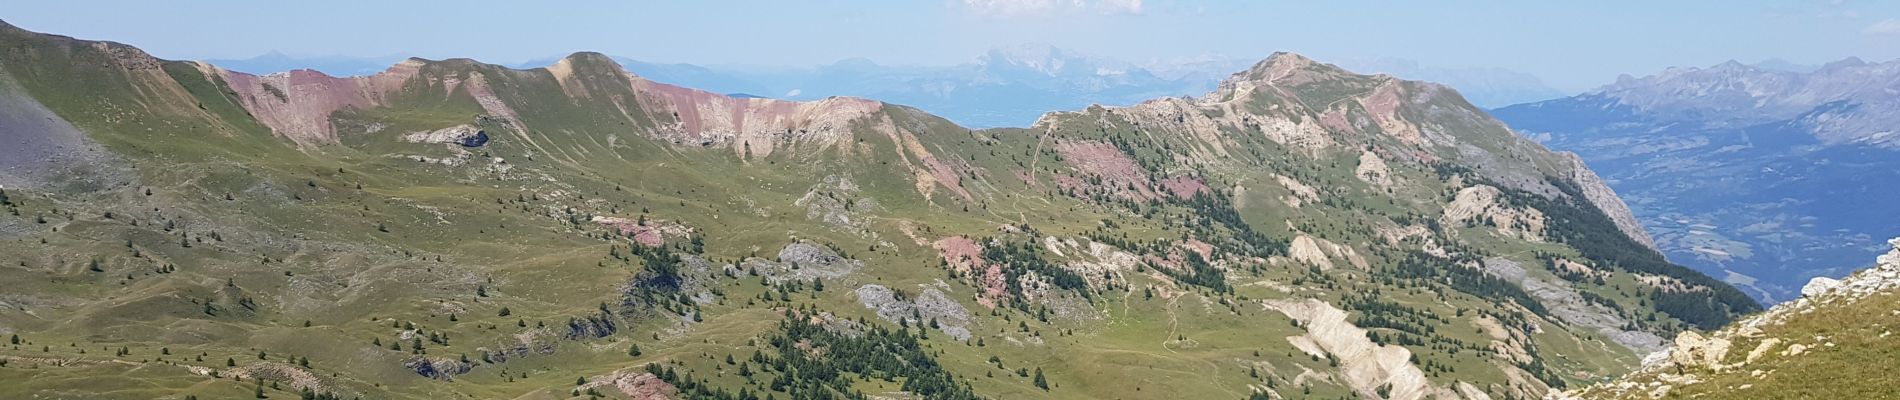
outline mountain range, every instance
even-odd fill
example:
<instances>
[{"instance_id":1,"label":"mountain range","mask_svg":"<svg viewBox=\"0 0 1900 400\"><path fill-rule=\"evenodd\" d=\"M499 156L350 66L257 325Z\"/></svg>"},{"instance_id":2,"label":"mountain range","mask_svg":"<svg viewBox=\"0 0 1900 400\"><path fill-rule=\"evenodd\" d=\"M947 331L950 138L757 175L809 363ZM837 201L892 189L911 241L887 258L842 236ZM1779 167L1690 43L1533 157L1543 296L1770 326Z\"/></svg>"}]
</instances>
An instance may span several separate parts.
<instances>
[{"instance_id":1,"label":"mountain range","mask_svg":"<svg viewBox=\"0 0 1900 400\"><path fill-rule=\"evenodd\" d=\"M1790 299L1811 276L1842 276L1886 249L1883 239L1900 234L1900 210L1884 200L1899 194L1889 183L1900 175L1900 144L1893 126L1900 126L1900 62L1870 63L1852 57L1808 70L1760 67L1731 61L1706 68L1674 68L1643 78L1624 76L1614 83L1578 96L1499 108L1492 113L1518 130L1554 148L1577 152L1623 196L1668 256L1743 287L1767 303Z\"/></svg>"},{"instance_id":2,"label":"mountain range","mask_svg":"<svg viewBox=\"0 0 1900 400\"><path fill-rule=\"evenodd\" d=\"M915 107L971 127L1024 127L1049 110L1084 108L1093 104L1127 106L1158 97L1198 95L1210 91L1222 80L1258 61L1218 56L1135 62L1085 55L1042 44L1027 44L989 50L970 63L947 66L904 66L879 64L867 59L851 59L814 67L705 66L692 64L647 62L624 57L613 58L630 71L656 81L722 93L804 101L811 101L833 96L863 97ZM1535 76L1497 68L1433 68L1402 58L1341 59L1340 65L1353 70L1448 84L1484 108L1562 97L1565 93L1548 87ZM336 76L368 75L378 72L401 57L292 57L274 52L249 59L205 61L238 71L261 74L311 68ZM511 64L518 69L548 66L559 58L546 58Z\"/></svg>"},{"instance_id":3,"label":"mountain range","mask_svg":"<svg viewBox=\"0 0 1900 400\"><path fill-rule=\"evenodd\" d=\"M467 59L405 59L370 75L338 77L311 70L256 75L205 62L160 60L133 46L32 32L0 23L0 267L0 398L599 398L677 399L986 398L1532 398L1622 375L1682 332L1712 330L1760 309L1746 294L1714 278L1665 260L1619 197L1580 159L1527 140L1445 85L1361 73L1283 52L1232 73L1201 95L1045 112L1024 128L969 129L915 107L849 96L800 101L723 94L654 81L600 53L575 53L544 67L515 68ZM1087 83L1149 78L1141 73L1103 77L1103 65L990 60L995 76L1055 74Z\"/></svg>"},{"instance_id":4,"label":"mountain range","mask_svg":"<svg viewBox=\"0 0 1900 400\"><path fill-rule=\"evenodd\" d=\"M396 55L380 57L332 56L294 56L275 51L244 59L208 59L203 61L236 71L261 75L303 69L316 70L333 76L358 76L371 75L382 71L392 64L407 57Z\"/></svg>"}]
</instances>

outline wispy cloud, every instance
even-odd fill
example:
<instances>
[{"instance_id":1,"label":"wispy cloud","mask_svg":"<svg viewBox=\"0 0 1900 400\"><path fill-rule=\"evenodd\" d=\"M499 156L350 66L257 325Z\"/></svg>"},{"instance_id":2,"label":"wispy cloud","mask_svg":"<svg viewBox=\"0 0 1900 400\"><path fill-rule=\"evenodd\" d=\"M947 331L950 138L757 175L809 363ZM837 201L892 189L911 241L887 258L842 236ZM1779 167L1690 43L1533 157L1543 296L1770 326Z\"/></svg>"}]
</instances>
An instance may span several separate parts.
<instances>
[{"instance_id":1,"label":"wispy cloud","mask_svg":"<svg viewBox=\"0 0 1900 400\"><path fill-rule=\"evenodd\" d=\"M1870 25L1863 30L1863 33L1873 36L1900 37L1900 19L1889 18Z\"/></svg>"},{"instance_id":2,"label":"wispy cloud","mask_svg":"<svg viewBox=\"0 0 1900 400\"><path fill-rule=\"evenodd\" d=\"M1004 18L1025 17L1036 17L1079 12L1110 14L1139 14L1143 12L1143 0L961 0L961 7L970 12L983 16Z\"/></svg>"}]
</instances>

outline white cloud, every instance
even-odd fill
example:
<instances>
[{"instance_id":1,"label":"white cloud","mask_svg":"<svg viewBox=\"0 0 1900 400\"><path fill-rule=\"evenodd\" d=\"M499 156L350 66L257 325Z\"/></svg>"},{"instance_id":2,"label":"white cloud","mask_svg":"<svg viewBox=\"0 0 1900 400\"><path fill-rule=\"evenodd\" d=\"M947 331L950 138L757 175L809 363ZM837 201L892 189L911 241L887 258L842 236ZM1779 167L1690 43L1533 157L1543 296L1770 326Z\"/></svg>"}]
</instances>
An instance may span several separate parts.
<instances>
[{"instance_id":1,"label":"white cloud","mask_svg":"<svg viewBox=\"0 0 1900 400\"><path fill-rule=\"evenodd\" d=\"M1103 0L1101 4L1106 10L1105 11L1113 13L1140 14L1143 10L1143 0Z\"/></svg>"},{"instance_id":2,"label":"white cloud","mask_svg":"<svg viewBox=\"0 0 1900 400\"><path fill-rule=\"evenodd\" d=\"M1079 12L1089 12L1107 14L1139 14L1143 12L1143 0L961 0L961 5L965 10L983 16L1003 18L1048 16L1052 15Z\"/></svg>"},{"instance_id":3,"label":"white cloud","mask_svg":"<svg viewBox=\"0 0 1900 400\"><path fill-rule=\"evenodd\" d=\"M1900 19L1889 18L1875 23L1865 28L1863 33L1873 36L1900 36Z\"/></svg>"}]
</instances>

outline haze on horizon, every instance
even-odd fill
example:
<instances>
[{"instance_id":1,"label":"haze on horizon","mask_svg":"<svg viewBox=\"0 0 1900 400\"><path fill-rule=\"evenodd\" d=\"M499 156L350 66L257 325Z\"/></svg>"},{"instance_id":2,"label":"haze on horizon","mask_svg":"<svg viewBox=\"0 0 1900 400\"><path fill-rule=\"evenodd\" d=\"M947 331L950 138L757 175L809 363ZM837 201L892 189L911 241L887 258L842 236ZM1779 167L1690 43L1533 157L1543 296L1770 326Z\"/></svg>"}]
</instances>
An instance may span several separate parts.
<instances>
[{"instance_id":1,"label":"haze on horizon","mask_svg":"<svg viewBox=\"0 0 1900 400\"><path fill-rule=\"evenodd\" d=\"M952 0L901 2L844 1L633 2L585 1L558 7L490 1L452 3L341 1L261 4L226 0L175 3L111 0L15 3L1 19L25 28L86 38L133 43L161 57L180 59L238 59L274 51L301 56L383 56L399 54L433 58L465 57L500 63L516 63L588 50L654 62L780 67L828 64L858 57L883 64L946 65L969 62L989 49L1041 42L1082 54L1138 62L1223 58L1257 59L1279 50L1300 52L1320 60L1398 58L1444 68L1501 68L1535 75L1553 87L1574 93L1610 82L1619 74L1646 75L1670 66L1706 66L1729 60L1752 62L1775 59L1811 66L1851 56L1880 61L1900 56L1900 3L1850 1L1612 2L1474 2L1460 8L1427 3L1337 2L1238 2L1139 0Z\"/></svg>"}]
</instances>

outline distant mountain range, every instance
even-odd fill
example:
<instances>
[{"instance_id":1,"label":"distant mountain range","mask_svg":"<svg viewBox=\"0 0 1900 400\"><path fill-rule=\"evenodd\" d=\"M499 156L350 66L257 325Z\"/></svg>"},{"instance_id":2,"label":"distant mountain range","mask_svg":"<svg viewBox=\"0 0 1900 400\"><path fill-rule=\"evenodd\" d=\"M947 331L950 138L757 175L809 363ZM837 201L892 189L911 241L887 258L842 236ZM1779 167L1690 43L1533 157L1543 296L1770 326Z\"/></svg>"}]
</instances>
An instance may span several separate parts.
<instances>
[{"instance_id":1,"label":"distant mountain range","mask_svg":"<svg viewBox=\"0 0 1900 400\"><path fill-rule=\"evenodd\" d=\"M1672 68L1644 78L1625 76L1613 84L1573 97L1505 107L1492 112L1521 132L1554 148L1578 152L1624 196L1669 257L1747 288L1763 300L1787 300L1812 276L1845 274L1887 248L1880 240L1900 234L1900 207L1889 201L1900 194L1891 183L1900 176L1900 145L1894 127L1900 126L1900 62L1871 63L1851 58L1812 68L1775 60L1756 65L1729 62L1706 68Z\"/></svg>"},{"instance_id":2,"label":"distant mountain range","mask_svg":"<svg viewBox=\"0 0 1900 400\"><path fill-rule=\"evenodd\" d=\"M648 62L622 57L613 58L630 71L652 80L723 93L805 101L834 96L862 97L917 107L971 127L1027 127L1047 110L1084 108L1092 104L1129 105L1153 98L1200 95L1209 91L1234 72L1251 66L1257 59L1208 56L1187 59L1134 62L1084 55L1046 45L1021 45L990 50L969 63L949 66L904 66L879 64L867 59L849 59L814 67L742 67ZM1479 107L1493 107L1564 96L1532 75L1496 68L1434 68L1406 59L1378 58L1342 61L1342 67L1403 78L1444 83L1457 89ZM339 76L369 75L380 71L403 57L294 57L275 52L244 60L206 60L239 71L262 74L308 68ZM513 67L530 68L552 65L558 57L520 62Z\"/></svg>"},{"instance_id":3,"label":"distant mountain range","mask_svg":"<svg viewBox=\"0 0 1900 400\"><path fill-rule=\"evenodd\" d=\"M1337 64L1345 68L1372 73L1383 73L1407 79L1428 81L1442 83L1455 88L1475 105L1488 108L1563 97L1569 93L1548 86L1539 78L1530 74L1499 68L1444 68L1421 65L1418 61L1396 58L1372 58L1368 59L1346 59Z\"/></svg>"},{"instance_id":4,"label":"distant mountain range","mask_svg":"<svg viewBox=\"0 0 1900 400\"><path fill-rule=\"evenodd\" d=\"M275 51L245 59L209 59L203 61L236 71L257 74L266 74L301 69L317 70L333 76L360 76L374 74L407 57L400 55L393 55L378 57L334 56L294 56Z\"/></svg>"}]
</instances>

